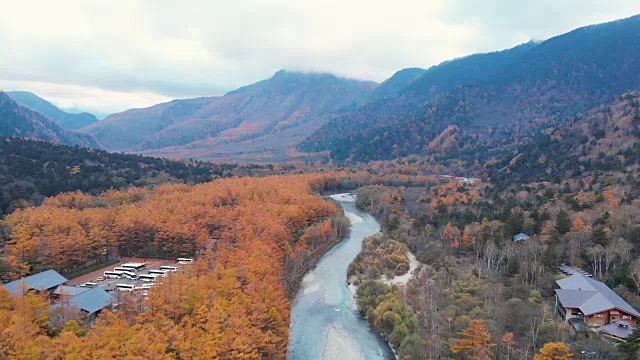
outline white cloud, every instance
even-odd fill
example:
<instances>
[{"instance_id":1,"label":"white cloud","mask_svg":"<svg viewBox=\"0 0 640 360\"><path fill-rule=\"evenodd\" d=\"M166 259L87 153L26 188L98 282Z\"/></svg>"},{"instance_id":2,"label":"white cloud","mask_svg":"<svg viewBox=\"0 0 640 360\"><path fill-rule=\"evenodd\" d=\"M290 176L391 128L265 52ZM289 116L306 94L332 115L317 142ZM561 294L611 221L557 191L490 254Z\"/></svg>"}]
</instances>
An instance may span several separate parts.
<instances>
[{"instance_id":1,"label":"white cloud","mask_svg":"<svg viewBox=\"0 0 640 360\"><path fill-rule=\"evenodd\" d=\"M86 111L91 111L99 115L105 115L127 109L145 107L164 102L170 101L173 98L150 92L124 92L107 90L89 86L84 86L59 83L54 83L31 81L0 80L0 88L6 91L19 90L30 90L62 109L69 109L73 112Z\"/></svg>"},{"instance_id":2,"label":"white cloud","mask_svg":"<svg viewBox=\"0 0 640 360\"><path fill-rule=\"evenodd\" d=\"M382 81L399 69L412 66L427 67L448 59L476 52L503 49L531 39L544 39L580 26L626 17L640 12L640 2L633 0L538 0L534 2L506 0L405 0L387 1L377 0L205 1L174 1L170 0L126 1L72 0L49 1L2 1L0 16L0 46L4 53L0 60L0 87L5 89L20 86L60 104L72 103L76 107L101 111L119 111L132 106L145 106L168 98L216 95L268 77L281 68L332 72L344 76Z\"/></svg>"}]
</instances>

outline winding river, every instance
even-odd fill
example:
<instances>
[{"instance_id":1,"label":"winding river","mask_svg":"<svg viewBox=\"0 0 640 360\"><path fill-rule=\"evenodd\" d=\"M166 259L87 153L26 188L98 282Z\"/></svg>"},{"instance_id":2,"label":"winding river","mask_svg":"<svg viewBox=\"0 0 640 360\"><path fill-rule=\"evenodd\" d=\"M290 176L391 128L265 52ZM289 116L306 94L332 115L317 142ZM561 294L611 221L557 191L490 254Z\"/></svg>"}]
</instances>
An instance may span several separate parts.
<instances>
[{"instance_id":1,"label":"winding river","mask_svg":"<svg viewBox=\"0 0 640 360\"><path fill-rule=\"evenodd\" d=\"M356 209L353 197L343 194L331 196L340 202L352 225L350 235L321 258L316 266L305 275L292 306L289 351L288 359L297 360L338 359L342 360L361 359L371 360L380 359L392 359L393 355L389 347L380 337L369 330L367 321L360 317L355 304L355 300L346 283L346 274L348 266L360 251L363 239L380 231L379 223L369 214Z\"/></svg>"}]
</instances>

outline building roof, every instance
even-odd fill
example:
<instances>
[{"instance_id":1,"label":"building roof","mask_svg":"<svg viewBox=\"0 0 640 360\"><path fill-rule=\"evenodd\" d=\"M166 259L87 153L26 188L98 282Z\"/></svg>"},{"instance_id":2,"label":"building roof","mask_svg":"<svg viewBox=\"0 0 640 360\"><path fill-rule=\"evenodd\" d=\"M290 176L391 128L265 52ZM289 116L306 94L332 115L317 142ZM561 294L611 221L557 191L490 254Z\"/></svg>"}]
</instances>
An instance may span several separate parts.
<instances>
[{"instance_id":1,"label":"building roof","mask_svg":"<svg viewBox=\"0 0 640 360\"><path fill-rule=\"evenodd\" d=\"M628 322L621 321L612 323L602 326L598 329L599 332L620 338L625 339L633 333L633 329Z\"/></svg>"},{"instance_id":2,"label":"building roof","mask_svg":"<svg viewBox=\"0 0 640 360\"><path fill-rule=\"evenodd\" d=\"M576 273L564 279L555 282L561 287L555 291L559 300L564 308L578 308L583 314L588 315L614 309L618 309L636 317L640 317L640 313L625 301L606 285L592 278L587 277L580 273Z\"/></svg>"},{"instance_id":3,"label":"building roof","mask_svg":"<svg viewBox=\"0 0 640 360\"><path fill-rule=\"evenodd\" d=\"M556 281L556 283L561 287L559 288L569 290L590 291L598 291L592 283L588 281L587 277L583 276L580 273L576 272L570 276Z\"/></svg>"},{"instance_id":4,"label":"building roof","mask_svg":"<svg viewBox=\"0 0 640 360\"><path fill-rule=\"evenodd\" d=\"M103 288L98 287L96 288L92 288L68 299L68 304L80 310L86 311L87 313L91 314L108 306L114 300ZM55 304L54 307L60 307L60 304Z\"/></svg>"},{"instance_id":5,"label":"building roof","mask_svg":"<svg viewBox=\"0 0 640 360\"><path fill-rule=\"evenodd\" d=\"M58 295L75 296L90 290L90 288L83 287L71 286L59 285L54 292L54 294Z\"/></svg>"},{"instance_id":6,"label":"building roof","mask_svg":"<svg viewBox=\"0 0 640 360\"><path fill-rule=\"evenodd\" d=\"M46 271L4 284L4 286L10 293L22 295L27 291L32 289L40 291L50 289L69 281L67 279L54 270L46 270Z\"/></svg>"},{"instance_id":7,"label":"building roof","mask_svg":"<svg viewBox=\"0 0 640 360\"><path fill-rule=\"evenodd\" d=\"M559 271L566 275L572 275L576 273L579 273L587 277L594 277L591 274L577 267L571 267L564 264L562 264L562 265L558 267Z\"/></svg>"},{"instance_id":8,"label":"building roof","mask_svg":"<svg viewBox=\"0 0 640 360\"><path fill-rule=\"evenodd\" d=\"M556 293L561 304L566 308L578 308L596 294L596 292L590 291L567 290L565 289L557 289Z\"/></svg>"},{"instance_id":9,"label":"building roof","mask_svg":"<svg viewBox=\"0 0 640 360\"><path fill-rule=\"evenodd\" d=\"M519 233L515 235L514 234L513 240L515 241L519 241L528 239L530 237L527 234L523 233Z\"/></svg>"}]
</instances>

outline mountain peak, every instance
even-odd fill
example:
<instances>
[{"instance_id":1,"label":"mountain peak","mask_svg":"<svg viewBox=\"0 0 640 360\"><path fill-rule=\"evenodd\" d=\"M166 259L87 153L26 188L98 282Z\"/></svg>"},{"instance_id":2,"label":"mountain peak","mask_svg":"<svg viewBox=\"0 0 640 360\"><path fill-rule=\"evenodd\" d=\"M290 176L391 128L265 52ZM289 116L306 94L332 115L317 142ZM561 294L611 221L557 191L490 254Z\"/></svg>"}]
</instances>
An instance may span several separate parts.
<instances>
[{"instance_id":1,"label":"mountain peak","mask_svg":"<svg viewBox=\"0 0 640 360\"><path fill-rule=\"evenodd\" d=\"M261 160L279 160L303 138L323 125L334 115L354 108L365 103L375 87L376 83L341 78L331 74L283 70L276 71L272 77L230 92L221 97L180 100L154 106L150 108L110 115L104 120L82 130L92 133L106 149L135 151L143 154L165 156L179 156L188 152L190 157L204 159L226 158L240 155L245 161L249 153Z\"/></svg>"},{"instance_id":2,"label":"mountain peak","mask_svg":"<svg viewBox=\"0 0 640 360\"><path fill-rule=\"evenodd\" d=\"M290 78L288 79L301 78L299 79L306 78L338 78L336 75L329 73L324 72L306 71L293 70L281 69L274 74L271 79Z\"/></svg>"}]
</instances>

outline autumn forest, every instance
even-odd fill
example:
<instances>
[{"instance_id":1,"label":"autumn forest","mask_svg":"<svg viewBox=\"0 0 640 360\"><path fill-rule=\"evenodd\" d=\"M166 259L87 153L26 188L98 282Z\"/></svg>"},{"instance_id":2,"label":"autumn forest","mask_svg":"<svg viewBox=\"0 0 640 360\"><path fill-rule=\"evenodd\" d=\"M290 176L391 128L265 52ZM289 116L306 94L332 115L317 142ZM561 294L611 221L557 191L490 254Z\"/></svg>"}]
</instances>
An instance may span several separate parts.
<instances>
[{"instance_id":1,"label":"autumn forest","mask_svg":"<svg viewBox=\"0 0 640 360\"><path fill-rule=\"evenodd\" d=\"M394 19L395 4L379 10L385 20L377 22L364 15L357 37L348 37L338 16L351 10L343 4L329 15L330 31L319 31L304 9L254 4L239 17L224 19L243 25L207 32L191 24L174 35L169 26L186 14L201 17L212 27L219 11L159 11L130 16L144 31L117 30L131 42L120 52L111 40L97 58L78 56L79 63L62 61L53 52L11 51L21 43L4 32L31 22L20 20L0 29L0 42L9 38L7 64L17 59L20 67L0 72L0 86L32 85L51 101L27 91L0 91L0 359L256 359L489 360L640 359L640 14L614 21L616 7L608 3L585 15L594 4L511 6L528 18L496 19L500 34L476 23L487 12L462 3L473 17L460 19L437 13L445 35L432 34L423 18L396 44L394 21L411 21L425 2L417 2ZM74 30L73 42L64 36L64 53L83 55L74 42L92 38L104 19L84 21L103 9L91 8L78 16L90 29L60 20L32 35L41 51L50 51L41 37L67 27ZM392 59L405 65L414 54L429 67L391 70ZM508 39L510 48L465 56L468 45L483 50ZM542 19L511 34L506 29L530 18ZM259 27L248 35L226 38L246 30L247 17ZM530 31L546 39L515 44ZM358 75L358 79L319 72L315 68ZM306 17L290 26L279 25L299 13ZM111 110L89 115L82 105ZM154 23L156 12L169 14L171 19ZM580 23L592 18L610 21L593 25ZM385 58L365 63L370 54L383 54ZM341 41L326 57L332 37ZM74 80L56 83L69 70ZM303 42L308 32L322 39ZM285 63L298 70L273 70ZM32 73L52 69L55 77ZM386 26L368 34L366 26ZM111 66L125 66L112 74L106 70ZM444 62L441 54L461 56ZM277 13L273 24L260 22ZM264 81L255 77L273 71ZM362 79L376 73L376 82Z\"/></svg>"},{"instance_id":2,"label":"autumn forest","mask_svg":"<svg viewBox=\"0 0 640 360\"><path fill-rule=\"evenodd\" d=\"M172 277L152 292L146 305L148 310L139 314L120 309L114 314L107 314L88 330L66 323L59 329L51 328L47 320L46 301L35 293L13 300L4 288L0 289L2 299L2 351L7 357L86 358L284 358L288 337L290 293L295 289L296 281L312 263L312 259L343 236L347 228L334 205L312 193L328 187L335 178L320 176L291 176L259 179L248 178L225 180L194 186L180 185L164 185L151 189L132 188L121 191L110 191L98 196L69 193L47 199L42 206L15 211L6 221L13 229L5 257L12 279L41 269L50 268L62 271L99 261L102 248L114 248L129 254L145 252L149 255L197 255L200 259L190 272ZM121 343L123 333L131 333L130 342Z\"/></svg>"}]
</instances>

